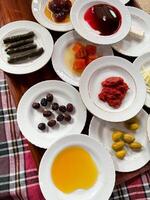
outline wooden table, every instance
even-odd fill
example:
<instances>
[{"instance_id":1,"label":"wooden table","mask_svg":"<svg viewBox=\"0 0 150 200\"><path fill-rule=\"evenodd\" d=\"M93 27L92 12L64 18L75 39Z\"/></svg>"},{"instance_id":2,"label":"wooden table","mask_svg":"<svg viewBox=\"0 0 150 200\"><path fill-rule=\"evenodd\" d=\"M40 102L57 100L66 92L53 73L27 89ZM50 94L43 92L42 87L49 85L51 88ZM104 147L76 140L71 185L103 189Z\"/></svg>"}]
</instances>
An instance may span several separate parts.
<instances>
[{"instance_id":1,"label":"wooden table","mask_svg":"<svg viewBox=\"0 0 150 200\"><path fill-rule=\"evenodd\" d=\"M50 80L59 79L52 67L51 60L45 67L38 71L30 74L24 75L17 75L9 74L5 73L6 78L12 95L16 105L17 106L22 96L26 91L29 88L35 84L42 81L46 80ZM2 26L10 22L20 20L28 20L35 21L31 11L31 0L0 0L0 25ZM136 176L141 173L150 169L150 162L146 167L134 172L130 173L117 173L117 179L116 183L119 184ZM42 156L45 150L39 148L29 143L30 149L31 151L37 167L38 168ZM88 126L92 115L89 112L87 122L83 131L84 133L88 133ZM51 33L53 36L54 41L62 34L51 31ZM115 53L116 55L120 55L116 52ZM150 112L150 110L147 111Z\"/></svg>"}]
</instances>

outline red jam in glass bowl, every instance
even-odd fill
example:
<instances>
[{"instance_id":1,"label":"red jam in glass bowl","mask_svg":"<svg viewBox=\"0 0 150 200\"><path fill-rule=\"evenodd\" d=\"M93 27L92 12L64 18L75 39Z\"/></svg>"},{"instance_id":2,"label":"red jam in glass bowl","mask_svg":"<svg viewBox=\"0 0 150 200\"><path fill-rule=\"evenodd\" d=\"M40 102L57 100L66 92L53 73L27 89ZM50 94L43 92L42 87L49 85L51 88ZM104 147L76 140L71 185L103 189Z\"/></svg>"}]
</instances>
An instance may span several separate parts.
<instances>
[{"instance_id":1,"label":"red jam in glass bowl","mask_svg":"<svg viewBox=\"0 0 150 200\"><path fill-rule=\"evenodd\" d=\"M114 7L110 5L104 4L99 4L91 7L87 10L84 16L84 20L95 30L99 31L100 33L100 35L107 36L111 35L117 32L119 29L121 25L122 20L121 15L119 11L119 10Z\"/></svg>"}]
</instances>

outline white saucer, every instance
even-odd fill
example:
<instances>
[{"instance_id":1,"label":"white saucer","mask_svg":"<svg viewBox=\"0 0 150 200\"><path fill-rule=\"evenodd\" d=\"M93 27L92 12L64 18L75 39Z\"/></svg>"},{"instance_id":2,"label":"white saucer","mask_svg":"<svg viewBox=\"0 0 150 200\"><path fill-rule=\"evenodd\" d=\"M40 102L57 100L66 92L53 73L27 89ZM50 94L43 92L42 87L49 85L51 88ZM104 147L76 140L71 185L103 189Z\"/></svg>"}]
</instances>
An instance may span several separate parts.
<instances>
[{"instance_id":1,"label":"white saucer","mask_svg":"<svg viewBox=\"0 0 150 200\"><path fill-rule=\"evenodd\" d=\"M100 196L101 200L108 200L113 190L115 182L115 171L114 167L113 162L110 155L103 146L102 144L91 138L85 135L71 135L60 139L56 142L47 150L42 158L39 169L39 181L42 192L46 200L51 200L49 199L56 200L60 199L63 200L98 200ZM50 170L51 172L51 168L53 161L57 154L65 148L71 146L80 146L89 152L94 160L100 173L98 177L97 181L93 187L87 190L76 190L76 191L69 194L66 194L57 189L52 180Z\"/></svg>"},{"instance_id":2,"label":"white saucer","mask_svg":"<svg viewBox=\"0 0 150 200\"><path fill-rule=\"evenodd\" d=\"M33 0L32 3L32 12L36 20L42 25L51 30L62 32L68 31L73 29L73 27L71 23L72 22L61 23L57 23L50 20L46 17L44 11L47 4L48 0Z\"/></svg>"},{"instance_id":3,"label":"white saucer","mask_svg":"<svg viewBox=\"0 0 150 200\"><path fill-rule=\"evenodd\" d=\"M114 49L122 54L129 56L137 57L145 53L150 51L150 22L150 15L143 11L143 10L133 7L128 7L129 11L131 15L132 22L132 26L134 26L143 30L144 30L144 38L141 40L133 38L129 33L126 38L119 42L113 45L113 47Z\"/></svg>"},{"instance_id":4,"label":"white saucer","mask_svg":"<svg viewBox=\"0 0 150 200\"><path fill-rule=\"evenodd\" d=\"M25 74L30 73L36 71L40 69L48 62L51 57L51 56L53 49L53 40L51 35L48 31L47 29L37 23L31 21L27 21L21 20L22 21L18 21L12 22L0 28L0 69L1 69L6 72L14 74ZM34 38L35 43L37 44L39 48L42 47L43 47L44 51L44 53L39 57L30 61L18 64L9 64L7 61L7 55L5 51L5 47L6 48L3 42L3 39L9 36L10 36L27 33L28 32L29 32L32 31L34 32L36 36Z\"/></svg>"},{"instance_id":5,"label":"white saucer","mask_svg":"<svg viewBox=\"0 0 150 200\"><path fill-rule=\"evenodd\" d=\"M135 132L137 133L133 133L133 132L127 129L126 129L123 122L119 123L113 123L104 121L95 117L92 118L89 129L89 135L94 138L105 146L112 156L112 158L114 161L114 163L116 171L123 172L130 172L136 170L137 170L145 165L150 159L150 146L148 141L147 132L147 126L148 114L143 110L141 110L139 114L137 116L140 120L141 128ZM134 152L128 148L127 150L127 154L123 160L118 159L114 154L114 152L111 147L113 142L112 139L112 135L113 129L115 129L127 132L132 132L135 136L136 140L140 142L143 146L142 150L139 152Z\"/></svg>"},{"instance_id":6,"label":"white saucer","mask_svg":"<svg viewBox=\"0 0 150 200\"><path fill-rule=\"evenodd\" d=\"M64 136L71 134L79 134L82 130L84 127L86 120L86 109L81 99L80 95L76 89L68 84L61 81L51 80L47 80L49 81L44 81L37 84L31 87L22 97L19 103L17 111L17 121L20 129L23 135L33 144L42 148L47 148L52 145L55 141ZM51 92L54 96L54 101L52 102L58 102L60 106L61 105L65 105L69 103L73 104L75 108L75 112L71 115L73 120L69 123L65 124L61 124L56 127L52 128L47 127L45 131L41 131L37 128L38 124L42 122L47 124L48 120L44 117L43 116L41 112L36 110L32 108L32 103L36 101L36 102L40 102L41 99L45 97L47 93ZM56 116L57 116L55 112L53 112Z\"/></svg>"},{"instance_id":7,"label":"white saucer","mask_svg":"<svg viewBox=\"0 0 150 200\"><path fill-rule=\"evenodd\" d=\"M80 35L87 40L96 44L113 44L123 39L128 33L130 29L131 25L131 17L129 12L126 6L121 3L120 1L116 0L85 0L87 1L76 0L72 7L70 14L72 25L73 23L73 26L78 33ZM120 11L122 17L121 21L122 20L121 26L117 32L112 35L108 36L103 36L99 35L99 33L90 27L84 19L84 15L87 10L94 5L96 5L97 4L109 4L115 7Z\"/></svg>"},{"instance_id":8,"label":"white saucer","mask_svg":"<svg viewBox=\"0 0 150 200\"><path fill-rule=\"evenodd\" d=\"M94 115L104 120L114 122L118 122L128 120L134 116L140 111L144 104L146 96L146 89L144 81L140 73L137 69L132 66L134 65L127 60L122 58L113 56L104 56L106 57L99 58L89 64L82 74L79 87L82 99L86 106L89 111ZM107 78L115 76L122 77L128 85L129 89L123 101L121 106L119 108L115 109L111 107L106 103L98 99L98 95L102 89L101 83ZM142 90L142 95L140 94Z\"/></svg>"},{"instance_id":9,"label":"white saucer","mask_svg":"<svg viewBox=\"0 0 150 200\"><path fill-rule=\"evenodd\" d=\"M78 41L83 41L84 43L91 44L91 43L81 37L74 31L69 31L71 32L66 33L59 38L56 42L54 46L54 50L52 56L52 63L55 71L61 79L75 86L79 86L80 76L81 75L76 75L74 72L73 74L66 65L64 57L65 51L73 42ZM100 45L96 45L97 49L97 53L103 54L103 56L109 55L113 55L113 52L111 47L109 46Z\"/></svg>"},{"instance_id":10,"label":"white saucer","mask_svg":"<svg viewBox=\"0 0 150 200\"><path fill-rule=\"evenodd\" d=\"M141 70L141 69L144 64L144 67L149 67L150 69L150 52L147 53L137 58L136 59L133 64L134 64L137 69ZM150 93L147 92L145 103L146 106L150 108Z\"/></svg>"}]
</instances>

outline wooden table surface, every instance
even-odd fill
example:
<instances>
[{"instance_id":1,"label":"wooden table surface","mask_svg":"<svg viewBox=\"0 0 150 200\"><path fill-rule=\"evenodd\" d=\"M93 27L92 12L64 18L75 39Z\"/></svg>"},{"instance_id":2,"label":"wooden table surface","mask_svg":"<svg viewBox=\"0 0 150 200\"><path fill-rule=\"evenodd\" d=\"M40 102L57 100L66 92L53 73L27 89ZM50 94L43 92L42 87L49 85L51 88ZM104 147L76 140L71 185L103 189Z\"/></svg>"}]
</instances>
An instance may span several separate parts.
<instances>
[{"instance_id":1,"label":"wooden table surface","mask_svg":"<svg viewBox=\"0 0 150 200\"><path fill-rule=\"evenodd\" d=\"M17 106L22 96L26 91L29 88L35 84L42 81L46 80L50 80L59 79L52 67L51 60L47 65L40 70L36 72L30 74L24 75L17 75L9 74L5 73L6 78L9 86L10 91L12 95L16 105ZM2 26L10 22L20 20L28 20L35 21L31 11L31 0L0 0L0 26ZM150 169L150 163L146 165L146 167L134 172L130 173L117 173L117 179L116 183L119 184L149 169ZM30 149L31 151L37 167L38 168L42 156L45 150L39 148L29 143ZM89 113L88 112L88 117L86 125L83 131L85 133L87 133L89 123L91 118L91 114ZM51 31L54 41L62 34Z\"/></svg>"}]
</instances>

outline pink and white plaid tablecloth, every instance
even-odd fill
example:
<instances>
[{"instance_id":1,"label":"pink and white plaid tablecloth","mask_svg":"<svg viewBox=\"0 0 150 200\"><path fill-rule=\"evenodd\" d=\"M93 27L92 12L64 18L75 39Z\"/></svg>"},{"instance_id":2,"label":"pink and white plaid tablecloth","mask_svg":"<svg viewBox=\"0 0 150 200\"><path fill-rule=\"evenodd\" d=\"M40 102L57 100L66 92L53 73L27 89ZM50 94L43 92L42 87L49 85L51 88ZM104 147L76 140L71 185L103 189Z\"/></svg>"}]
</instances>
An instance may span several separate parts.
<instances>
[{"instance_id":1,"label":"pink and white plaid tablecloth","mask_svg":"<svg viewBox=\"0 0 150 200\"><path fill-rule=\"evenodd\" d=\"M38 173L33 159L31 153L29 149L27 140L21 134L17 125L16 118L16 109L7 84L4 73L0 70L0 200L44 200L39 187L38 178ZM150 169L148 172L141 175L115 188L110 199L111 200L150 200ZM100 196L99 200L102 200Z\"/></svg>"}]
</instances>

